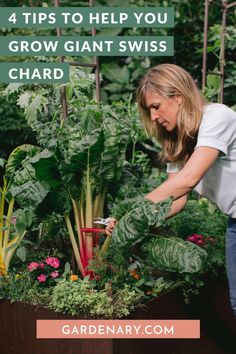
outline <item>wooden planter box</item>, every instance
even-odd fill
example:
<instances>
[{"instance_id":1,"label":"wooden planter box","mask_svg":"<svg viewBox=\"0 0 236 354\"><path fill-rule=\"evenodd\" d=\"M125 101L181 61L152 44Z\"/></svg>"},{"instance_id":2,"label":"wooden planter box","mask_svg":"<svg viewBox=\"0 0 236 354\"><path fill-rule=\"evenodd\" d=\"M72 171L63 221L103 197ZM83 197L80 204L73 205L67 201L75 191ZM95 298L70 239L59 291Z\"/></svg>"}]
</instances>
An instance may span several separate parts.
<instances>
[{"instance_id":1,"label":"wooden planter box","mask_svg":"<svg viewBox=\"0 0 236 354\"><path fill-rule=\"evenodd\" d=\"M146 309L138 309L129 318L138 319L201 319L201 339L36 339L36 319L71 319L71 317L62 315L45 308L30 305L21 303L12 303L4 300L0 301L0 315L1 321L0 344L0 354L124 354L147 354L151 353L170 354L236 354L236 322L232 316L228 300L228 292L226 284L218 280L212 282L202 289L201 293L193 298L189 305L185 304L181 292L177 290L161 296L149 302Z\"/></svg>"}]
</instances>

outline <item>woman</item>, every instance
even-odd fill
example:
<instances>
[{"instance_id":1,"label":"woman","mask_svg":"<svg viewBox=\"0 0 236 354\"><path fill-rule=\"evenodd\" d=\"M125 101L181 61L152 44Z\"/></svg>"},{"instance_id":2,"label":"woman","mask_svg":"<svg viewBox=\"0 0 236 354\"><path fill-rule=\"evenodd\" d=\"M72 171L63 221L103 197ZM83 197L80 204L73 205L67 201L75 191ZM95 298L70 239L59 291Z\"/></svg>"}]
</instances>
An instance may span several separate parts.
<instances>
[{"instance_id":1,"label":"woman","mask_svg":"<svg viewBox=\"0 0 236 354\"><path fill-rule=\"evenodd\" d=\"M169 217L175 215L183 209L187 200L187 195L193 188L216 204L221 211L229 216L226 241L226 262L230 293L230 300L234 315L236 318L236 190L235 186L236 176L236 113L225 105L216 103L210 104L206 103L191 76L181 67L171 64L161 64L149 70L140 83L137 94L138 105L141 119L147 132L150 137L155 136L162 146L162 159L167 162L168 180L144 197L154 202L159 202L169 197L174 198ZM109 235L112 231L116 222L113 218L106 230Z\"/></svg>"}]
</instances>

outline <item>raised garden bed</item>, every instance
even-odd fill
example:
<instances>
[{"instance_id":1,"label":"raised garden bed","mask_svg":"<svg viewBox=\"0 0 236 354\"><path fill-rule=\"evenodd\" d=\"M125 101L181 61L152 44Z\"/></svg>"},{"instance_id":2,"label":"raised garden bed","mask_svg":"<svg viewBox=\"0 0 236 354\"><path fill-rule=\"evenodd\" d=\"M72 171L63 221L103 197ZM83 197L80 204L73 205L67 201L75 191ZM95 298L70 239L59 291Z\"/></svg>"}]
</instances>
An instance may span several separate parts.
<instances>
[{"instance_id":1,"label":"raised garden bed","mask_svg":"<svg viewBox=\"0 0 236 354\"><path fill-rule=\"evenodd\" d=\"M203 353L212 354L235 354L236 350L236 322L232 315L228 300L228 291L226 283L222 279L210 280L207 285L201 291L199 295L193 297L189 305L185 305L181 291L176 290L156 298L149 302L146 309L138 309L129 318L138 319L201 319L201 339L167 339L94 339L36 339L36 319L67 319L72 317L56 313L48 309L21 303L12 303L4 300L0 301L1 331L0 344L1 350L1 354L72 354L120 354L125 353L134 354L141 354L155 352L163 354L184 354L182 353L195 354Z\"/></svg>"}]
</instances>

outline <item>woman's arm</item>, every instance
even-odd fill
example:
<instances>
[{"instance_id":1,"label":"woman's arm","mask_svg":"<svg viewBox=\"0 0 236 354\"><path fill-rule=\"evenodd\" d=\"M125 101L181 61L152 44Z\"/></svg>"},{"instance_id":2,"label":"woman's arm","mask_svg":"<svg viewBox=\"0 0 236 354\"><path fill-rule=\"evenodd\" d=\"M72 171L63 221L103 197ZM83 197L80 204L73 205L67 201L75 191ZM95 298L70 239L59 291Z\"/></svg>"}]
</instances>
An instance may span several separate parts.
<instances>
[{"instance_id":1,"label":"woman's arm","mask_svg":"<svg viewBox=\"0 0 236 354\"><path fill-rule=\"evenodd\" d=\"M184 196L190 192L198 183L200 181L217 158L219 154L219 150L209 147L198 147L193 153L182 170L169 179L157 188L144 197L154 202L158 202L166 199L172 196L176 200Z\"/></svg>"},{"instance_id":2,"label":"woman's arm","mask_svg":"<svg viewBox=\"0 0 236 354\"><path fill-rule=\"evenodd\" d=\"M185 206L187 201L187 194L177 199L172 203L170 212L167 217L168 218L175 216L177 214L184 209ZM175 172L177 173L169 173L168 176L168 180L169 180L176 177L176 175L180 172Z\"/></svg>"}]
</instances>

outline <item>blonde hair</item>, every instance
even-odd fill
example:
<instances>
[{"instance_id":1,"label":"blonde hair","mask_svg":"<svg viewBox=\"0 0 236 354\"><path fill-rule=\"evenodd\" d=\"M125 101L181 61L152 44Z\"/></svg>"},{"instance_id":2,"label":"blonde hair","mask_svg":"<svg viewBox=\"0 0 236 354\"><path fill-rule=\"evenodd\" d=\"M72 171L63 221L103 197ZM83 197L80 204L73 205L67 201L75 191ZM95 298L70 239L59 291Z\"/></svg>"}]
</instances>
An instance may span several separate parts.
<instances>
[{"instance_id":1,"label":"blonde hair","mask_svg":"<svg viewBox=\"0 0 236 354\"><path fill-rule=\"evenodd\" d=\"M137 93L137 99L141 121L142 121L147 133L151 137L156 137L162 148L161 158L165 161L179 162L180 161L186 161L193 151L196 144L197 133L201 122L203 106L205 101L190 74L182 68L173 64L161 64L150 69L140 82ZM159 95L167 99L180 94L182 101L177 116L177 126L174 131L168 132L163 126L151 121L150 112L146 105L146 94L148 91Z\"/></svg>"}]
</instances>

